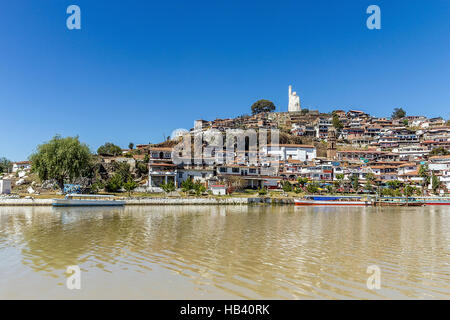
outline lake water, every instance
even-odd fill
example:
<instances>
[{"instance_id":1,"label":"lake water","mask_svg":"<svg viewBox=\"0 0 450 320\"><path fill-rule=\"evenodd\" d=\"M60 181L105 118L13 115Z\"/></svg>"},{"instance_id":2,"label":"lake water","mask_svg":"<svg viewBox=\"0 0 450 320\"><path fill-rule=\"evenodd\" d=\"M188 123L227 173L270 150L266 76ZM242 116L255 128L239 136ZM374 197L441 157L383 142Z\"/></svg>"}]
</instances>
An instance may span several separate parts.
<instances>
[{"instance_id":1,"label":"lake water","mask_svg":"<svg viewBox=\"0 0 450 320\"><path fill-rule=\"evenodd\" d=\"M269 207L257 206L148 206L118 208L57 209L46 207L0 207L0 299L25 298L100 299L248 299L399 299L403 298L450 299L450 207L394 208L297 207L289 206ZM68 290L66 267L78 264L80 271L81 290ZM367 286L367 268L374 265L380 269L380 290L370 290Z\"/></svg>"}]
</instances>

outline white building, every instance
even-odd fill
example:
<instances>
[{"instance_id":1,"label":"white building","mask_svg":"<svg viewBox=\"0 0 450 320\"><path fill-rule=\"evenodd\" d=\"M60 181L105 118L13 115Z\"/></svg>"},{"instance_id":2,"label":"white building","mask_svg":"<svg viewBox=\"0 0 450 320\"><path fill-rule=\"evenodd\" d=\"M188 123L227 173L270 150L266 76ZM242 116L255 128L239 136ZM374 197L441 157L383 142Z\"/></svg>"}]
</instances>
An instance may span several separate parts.
<instances>
[{"instance_id":1,"label":"white building","mask_svg":"<svg viewBox=\"0 0 450 320\"><path fill-rule=\"evenodd\" d=\"M411 145L412 146L407 146L393 149L392 152L395 153L399 154L399 160L401 161L406 160L406 161L418 159L421 159L431 151L426 148L426 147Z\"/></svg>"},{"instance_id":2,"label":"white building","mask_svg":"<svg viewBox=\"0 0 450 320\"><path fill-rule=\"evenodd\" d=\"M316 158L316 148L311 145L281 144L279 145L270 145L261 147L261 152L265 154L275 158L274 160L283 161L291 160L308 161L312 160Z\"/></svg>"},{"instance_id":3,"label":"white building","mask_svg":"<svg viewBox=\"0 0 450 320\"><path fill-rule=\"evenodd\" d=\"M13 163L12 173L19 171L20 170L26 170L31 169L31 162L29 161L20 161L22 162L17 162Z\"/></svg>"},{"instance_id":4,"label":"white building","mask_svg":"<svg viewBox=\"0 0 450 320\"><path fill-rule=\"evenodd\" d=\"M206 184L210 179L214 177L215 172L213 168L207 169L209 168L193 168L189 169L178 169L177 172L178 177L177 178L178 183L180 186L182 182L186 180L191 179L195 182L200 182L204 184Z\"/></svg>"},{"instance_id":5,"label":"white building","mask_svg":"<svg viewBox=\"0 0 450 320\"><path fill-rule=\"evenodd\" d=\"M209 188L212 192L213 195L226 195L226 189L227 189L225 185L210 185Z\"/></svg>"}]
</instances>

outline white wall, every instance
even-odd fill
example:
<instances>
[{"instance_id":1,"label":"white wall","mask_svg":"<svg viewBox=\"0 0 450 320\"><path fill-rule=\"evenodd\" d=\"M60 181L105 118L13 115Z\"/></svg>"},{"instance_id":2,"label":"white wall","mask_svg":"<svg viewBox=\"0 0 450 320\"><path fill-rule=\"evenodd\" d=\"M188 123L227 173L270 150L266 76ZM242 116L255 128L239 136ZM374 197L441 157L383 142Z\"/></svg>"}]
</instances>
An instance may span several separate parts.
<instances>
[{"instance_id":1,"label":"white wall","mask_svg":"<svg viewBox=\"0 0 450 320\"><path fill-rule=\"evenodd\" d=\"M10 194L11 192L11 181L9 180L0 180L0 194Z\"/></svg>"},{"instance_id":2,"label":"white wall","mask_svg":"<svg viewBox=\"0 0 450 320\"><path fill-rule=\"evenodd\" d=\"M316 158L316 148L289 147L282 146L278 148L269 146L266 150L264 147L262 151L269 154L269 155L276 156L282 161L285 161L289 159L304 161L309 161Z\"/></svg>"},{"instance_id":3,"label":"white wall","mask_svg":"<svg viewBox=\"0 0 450 320\"><path fill-rule=\"evenodd\" d=\"M183 181L187 180L189 176L192 176L193 180L196 181L205 182L208 180L213 177L213 171L211 170L207 170L203 171L199 170L179 170L177 176L177 180L180 184ZM203 172L205 174L205 178L202 177ZM180 177L179 173L182 173L182 177Z\"/></svg>"}]
</instances>

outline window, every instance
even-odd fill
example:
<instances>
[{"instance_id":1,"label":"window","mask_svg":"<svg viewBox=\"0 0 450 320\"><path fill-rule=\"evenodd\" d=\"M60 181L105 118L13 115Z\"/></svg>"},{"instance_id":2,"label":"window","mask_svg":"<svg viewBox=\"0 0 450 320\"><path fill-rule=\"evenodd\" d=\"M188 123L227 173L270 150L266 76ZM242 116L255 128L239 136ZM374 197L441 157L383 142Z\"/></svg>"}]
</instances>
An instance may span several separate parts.
<instances>
[{"instance_id":1,"label":"window","mask_svg":"<svg viewBox=\"0 0 450 320\"><path fill-rule=\"evenodd\" d=\"M232 172L235 173L239 173L239 168L232 168Z\"/></svg>"},{"instance_id":2,"label":"window","mask_svg":"<svg viewBox=\"0 0 450 320\"><path fill-rule=\"evenodd\" d=\"M252 174L256 173L256 169L249 169L249 173L253 173Z\"/></svg>"},{"instance_id":3,"label":"window","mask_svg":"<svg viewBox=\"0 0 450 320\"><path fill-rule=\"evenodd\" d=\"M206 173L203 173L201 174L203 179L206 178Z\"/></svg>"},{"instance_id":4,"label":"window","mask_svg":"<svg viewBox=\"0 0 450 320\"><path fill-rule=\"evenodd\" d=\"M227 172L227 168L225 167L220 167L219 170L222 174L223 173Z\"/></svg>"}]
</instances>

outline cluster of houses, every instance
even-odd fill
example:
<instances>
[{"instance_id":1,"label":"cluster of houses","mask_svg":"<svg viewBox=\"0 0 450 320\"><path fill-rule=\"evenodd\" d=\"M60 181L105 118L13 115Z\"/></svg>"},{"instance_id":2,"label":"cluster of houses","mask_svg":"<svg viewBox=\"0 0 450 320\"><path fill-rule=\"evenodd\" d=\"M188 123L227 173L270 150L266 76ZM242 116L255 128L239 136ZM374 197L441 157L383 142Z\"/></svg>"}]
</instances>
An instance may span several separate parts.
<instances>
[{"instance_id":1,"label":"cluster of houses","mask_svg":"<svg viewBox=\"0 0 450 320\"><path fill-rule=\"evenodd\" d=\"M269 157L275 165L264 163L256 164L251 162L248 150L241 154L233 150L229 151L223 150L213 155L216 161L187 161L180 164L174 162L172 146L157 147L153 145L137 145L132 157L117 157L108 161L127 161L133 168L133 162L148 160L148 179L144 181L142 187L151 192L160 192L163 185L172 181L177 188L185 181L189 179L200 182L215 193L222 194L238 179L243 188L280 188L285 181L295 182L299 177L322 183L330 183L339 179L352 180L357 176L362 186L368 175L380 185L393 180L413 184L420 184L423 178L419 174L420 167L426 165L431 175L435 175L441 183L440 191L447 194L450 189L450 156L444 152L439 155L429 155L433 149L438 148L445 150L450 150L450 128L442 118L428 118L421 116L410 116L397 119L377 118L358 110L343 111L338 109L331 114L324 114L312 110L294 112L269 112L229 119L218 119L211 121L197 120L190 134L200 130L216 129L221 132L231 129L283 129L292 135L307 138L308 144L269 144L258 151L258 156ZM13 172L29 168L30 162L14 162ZM327 147L326 155L318 155L316 145L326 143ZM231 162L223 159L234 159ZM339 119L339 127L335 125ZM132 151L127 149L124 153Z\"/></svg>"},{"instance_id":2,"label":"cluster of houses","mask_svg":"<svg viewBox=\"0 0 450 320\"><path fill-rule=\"evenodd\" d=\"M346 122L341 131L337 132L330 125L326 130L326 135L321 136L325 130L321 127L325 122L318 122L319 127L315 137L327 143L327 156L318 157L315 145L291 144L268 145L260 150L262 154L270 156L277 164L275 170L267 170L264 165L249 164L249 153L245 154L243 163L242 156L234 153L230 156L236 158L236 163L227 163L218 161L214 164L188 162L181 165L173 164L172 148L164 147L152 147L148 145L139 145L141 149L149 151L149 171L148 188L157 191L163 183L171 181L179 187L184 180L191 179L200 182L214 191L219 186L226 188L233 177L241 180L244 188L280 188L284 181L295 181L300 177L323 183L336 181L338 176L350 181L356 176L363 185L369 172L374 175L376 183L383 185L389 181L396 180L410 184L420 184L423 178L419 174L420 166L427 165L431 175L438 177L441 182L441 193L450 191L450 155L428 155L434 148L443 146L446 150L450 141L450 128L435 119L424 119L424 117L409 117L397 120L376 119L358 111L350 111L346 116ZM350 128L357 123L362 129L362 134L370 135L376 142L357 148L348 143L341 142L345 139L353 139L356 135L355 131L349 138ZM408 129L404 120L413 121L420 129ZM217 121L208 123L201 120L204 130L216 126ZM391 141L390 148L382 144L389 137L396 137ZM263 114L258 114L252 119L265 119ZM238 121L239 128L246 123ZM383 130L372 130L374 126ZM251 121L251 126L256 123Z\"/></svg>"},{"instance_id":3,"label":"cluster of houses","mask_svg":"<svg viewBox=\"0 0 450 320\"><path fill-rule=\"evenodd\" d=\"M425 153L418 155L409 153L407 158L404 153L396 152L373 150L360 151L356 150L348 150L336 151L335 158L316 157L316 148L311 145L281 145L269 146L263 151L278 161L276 171L268 170L263 166L258 166L242 164L197 164L175 165L172 158L172 148L149 147L150 156L148 186L151 191L159 191L161 185L170 181L179 187L183 181L190 179L201 182L207 187L216 188L221 185L225 190L228 186L227 181L233 181L231 177L237 177L242 180L243 187L256 189L261 187L274 188L280 188L283 181L295 181L300 177L313 181L324 183L336 181L339 176L349 181L356 175L362 184L366 180L366 176L371 172L375 177L375 182L385 184L389 181L396 180L411 184L420 184L422 180L419 174L420 165L426 164L431 173L439 178L442 184L442 192L450 191L450 155L433 156L429 157Z\"/></svg>"},{"instance_id":4,"label":"cluster of houses","mask_svg":"<svg viewBox=\"0 0 450 320\"><path fill-rule=\"evenodd\" d=\"M268 129L285 128L295 135L307 137L318 140L327 140L329 130L333 128L333 117L336 116L342 126L338 133L337 138L344 145L360 148L372 147L382 150L390 150L394 148L407 149L413 147L425 151L437 147L450 148L450 142L448 138L450 134L450 128L442 117L432 118L421 116L408 116L397 119L379 118L371 116L363 111L353 110L346 112L342 110L336 110L331 114L326 114L313 110L303 112L279 112L261 113L253 115L227 119L218 119L210 121L202 120L197 120L195 127L200 126L204 129L217 129L223 131L234 128L253 129L264 128Z\"/></svg>"}]
</instances>

